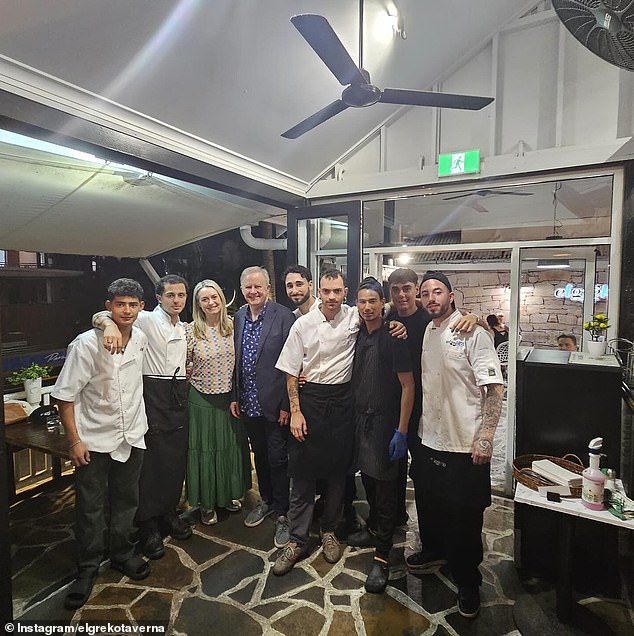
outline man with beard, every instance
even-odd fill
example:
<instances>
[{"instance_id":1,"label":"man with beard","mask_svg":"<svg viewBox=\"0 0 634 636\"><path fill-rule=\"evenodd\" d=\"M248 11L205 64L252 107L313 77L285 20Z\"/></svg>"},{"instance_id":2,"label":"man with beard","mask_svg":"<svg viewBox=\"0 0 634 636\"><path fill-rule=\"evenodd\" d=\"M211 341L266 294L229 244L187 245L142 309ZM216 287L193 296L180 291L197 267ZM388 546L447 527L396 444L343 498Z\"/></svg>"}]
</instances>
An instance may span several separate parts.
<instances>
[{"instance_id":1,"label":"man with beard","mask_svg":"<svg viewBox=\"0 0 634 636\"><path fill-rule=\"evenodd\" d=\"M293 481L289 513L290 541L273 566L273 574L285 575L306 552L314 505L316 482L320 478L327 481L326 501L321 519L321 539L324 558L333 564L340 559L342 552L334 532L344 499L345 477L350 465L353 438L350 382L356 337L359 326L357 309L343 304L347 291L342 273L335 269L324 271L320 277L319 295L322 302L318 310L309 312L294 324L275 367L286 373L291 413L289 448L289 474ZM306 378L300 401L298 377L300 370Z\"/></svg>"},{"instance_id":2,"label":"man with beard","mask_svg":"<svg viewBox=\"0 0 634 636\"><path fill-rule=\"evenodd\" d=\"M461 315L453 306L454 296L450 282L442 272L426 272L421 287L421 300L432 321L425 331L422 350L422 377L423 405L420 431L422 440L419 487L422 491L421 536L424 550L418 559L418 565L437 565L446 560L458 589L458 611L465 618L476 618L480 608L479 586L482 580L479 568L483 555L481 536L484 510L491 504L490 468L495 430L500 417L503 395L503 380L499 362L489 334L479 326L466 335L454 333L450 324Z\"/></svg>"},{"instance_id":3,"label":"man with beard","mask_svg":"<svg viewBox=\"0 0 634 636\"><path fill-rule=\"evenodd\" d=\"M396 501L395 494L398 476L399 460L407 454L407 434L414 398L414 378L406 341L391 337L383 320L384 298L383 287L374 277L368 277L361 282L357 295L357 307L362 320L356 344L352 382L354 400L355 456L354 468L360 470L370 509L366 529L348 537L348 545L366 545L370 539L376 546L373 563L364 588L370 593L382 593L387 586L389 571L388 561L396 525Z\"/></svg>"},{"instance_id":4,"label":"man with beard","mask_svg":"<svg viewBox=\"0 0 634 636\"><path fill-rule=\"evenodd\" d=\"M313 295L313 279L311 271L304 266L296 264L288 266L283 275L283 278L287 295L296 308L293 312L297 318L319 308L320 302ZM356 497L356 487L354 475L346 477L343 518L342 522L337 526L336 533L338 539L345 540L348 535L358 531L361 527L354 508L353 502ZM315 517L321 516L324 507L326 486L323 480L319 480L316 487L318 498L315 507Z\"/></svg>"},{"instance_id":5,"label":"man with beard","mask_svg":"<svg viewBox=\"0 0 634 636\"><path fill-rule=\"evenodd\" d=\"M187 385L185 377L187 347L184 325L179 318L187 299L188 288L186 280L176 275L166 275L156 283L155 291L158 304L153 311L140 311L136 324L148 338L143 364L143 393L148 421L148 431L145 436L146 449L139 485L139 504L136 520L139 527L143 553L153 560L165 556L163 537L168 535L182 541L192 536L192 528L175 514L181 496L187 461L189 431L187 405ZM109 312L99 312L93 316L93 326L104 330L103 343L106 349L114 354L122 350L121 335Z\"/></svg>"},{"instance_id":6,"label":"man with beard","mask_svg":"<svg viewBox=\"0 0 634 636\"><path fill-rule=\"evenodd\" d=\"M321 273L319 284L320 305L318 310L310 311L295 322L275 367L286 373L291 413L289 448L289 474L293 481L289 513L290 541L274 564L273 574L285 575L306 552L314 506L316 483L319 479L326 480L325 504L321 522L321 540L324 558L331 563L337 562L343 553L334 532L344 499L346 475L350 466L353 440L351 379L355 344L359 326L359 315L357 309L343 304L347 291L343 274L333 268ZM390 323L390 334L406 338L405 329L399 324ZM306 378L300 397L298 376L301 371Z\"/></svg>"},{"instance_id":7,"label":"man with beard","mask_svg":"<svg viewBox=\"0 0 634 636\"><path fill-rule=\"evenodd\" d=\"M318 304L317 300L313 295L313 279L311 271L303 265L296 264L290 266L284 271L283 276L284 283L287 295L296 308L292 311L296 318L306 314L310 311L318 308Z\"/></svg>"}]
</instances>

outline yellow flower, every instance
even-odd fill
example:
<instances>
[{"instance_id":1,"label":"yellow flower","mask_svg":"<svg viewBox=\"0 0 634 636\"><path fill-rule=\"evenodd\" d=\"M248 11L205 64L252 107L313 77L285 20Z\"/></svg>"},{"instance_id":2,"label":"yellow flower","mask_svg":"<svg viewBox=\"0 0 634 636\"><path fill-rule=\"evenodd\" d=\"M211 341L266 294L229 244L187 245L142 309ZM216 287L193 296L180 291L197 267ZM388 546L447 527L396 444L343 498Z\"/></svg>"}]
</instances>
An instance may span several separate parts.
<instances>
[{"instance_id":1,"label":"yellow flower","mask_svg":"<svg viewBox=\"0 0 634 636\"><path fill-rule=\"evenodd\" d=\"M607 329L607 323L603 322L602 321L599 325L600 328L603 329Z\"/></svg>"}]
</instances>

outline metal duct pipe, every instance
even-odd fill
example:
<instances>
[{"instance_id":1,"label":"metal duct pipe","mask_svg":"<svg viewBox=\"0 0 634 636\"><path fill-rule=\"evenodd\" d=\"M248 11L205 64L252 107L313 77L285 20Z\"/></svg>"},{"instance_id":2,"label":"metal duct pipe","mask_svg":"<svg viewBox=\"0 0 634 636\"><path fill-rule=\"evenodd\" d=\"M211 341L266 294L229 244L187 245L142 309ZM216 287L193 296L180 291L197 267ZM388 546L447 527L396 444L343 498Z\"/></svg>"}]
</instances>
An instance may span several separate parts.
<instances>
[{"instance_id":1,"label":"metal duct pipe","mask_svg":"<svg viewBox=\"0 0 634 636\"><path fill-rule=\"evenodd\" d=\"M249 225L244 225L239 227L241 237L247 246L257 250L287 250L287 239L267 239L254 237L252 234L252 227Z\"/></svg>"}]
</instances>

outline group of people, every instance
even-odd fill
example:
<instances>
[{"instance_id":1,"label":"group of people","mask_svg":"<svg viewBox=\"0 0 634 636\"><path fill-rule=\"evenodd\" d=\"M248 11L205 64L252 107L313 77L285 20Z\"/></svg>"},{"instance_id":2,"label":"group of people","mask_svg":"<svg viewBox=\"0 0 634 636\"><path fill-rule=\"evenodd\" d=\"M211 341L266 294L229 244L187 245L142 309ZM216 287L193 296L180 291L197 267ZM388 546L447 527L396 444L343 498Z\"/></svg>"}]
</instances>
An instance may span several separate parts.
<instances>
[{"instance_id":1,"label":"group of people","mask_svg":"<svg viewBox=\"0 0 634 636\"><path fill-rule=\"evenodd\" d=\"M285 575L307 554L317 492L321 498L320 538L323 557L332 564L343 556L337 525L352 505L355 474L360 471L370 510L364 527L349 527L347 545L374 547L374 558L364 586L368 592L381 593L387 587L393 535L405 508L408 450L423 550L407 557L408 571L422 575L447 562L458 589L458 609L463 616L476 617L480 606L483 510L490 504L489 466L503 397L503 380L491 336L469 315L456 311L452 287L444 273L428 271L420 285L415 271L398 268L388 279L390 303L387 308L383 284L372 277L363 280L356 291L356 308L344 304L348 291L343 274L335 269L321 271L315 298L311 271L297 264L284 272L284 286L295 311L271 300L269 273L259 266L244 269L239 281L246 304L230 319L223 290L212 280L203 280L194 287L191 324L179 321L189 293L186 280L166 275L156 285L157 308L144 312L142 287L135 281L121 278L109 285L106 311L93 316L93 329L78 336L69 346L67 359L53 391L68 436L71 459L76 468L78 574L66 597L67 608L79 608L89 597L104 551L105 507L110 510L109 565L135 580L147 577L151 568L135 551L134 532L138 527L142 553L152 560L163 557L165 536L184 541L192 535L190 516L176 516L184 480L187 500L204 525L218 522L217 510L240 511L242 498L251 484L249 445L254 457L260 501L243 519L246 526L255 527L272 515L274 545L281 549L272 568L273 575Z\"/></svg>"}]
</instances>

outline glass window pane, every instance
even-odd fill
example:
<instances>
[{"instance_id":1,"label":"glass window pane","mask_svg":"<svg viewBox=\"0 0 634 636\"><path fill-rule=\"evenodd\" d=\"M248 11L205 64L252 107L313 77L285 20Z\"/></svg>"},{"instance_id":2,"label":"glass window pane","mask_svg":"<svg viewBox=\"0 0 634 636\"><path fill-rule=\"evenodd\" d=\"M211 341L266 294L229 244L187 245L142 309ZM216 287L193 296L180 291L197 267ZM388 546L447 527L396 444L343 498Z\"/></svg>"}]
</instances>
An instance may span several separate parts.
<instances>
[{"instance_id":1,"label":"glass window pane","mask_svg":"<svg viewBox=\"0 0 634 636\"><path fill-rule=\"evenodd\" d=\"M364 202L364 247L492 242L526 240L540 240L551 237L564 238L583 238L609 236L612 199L612 175L514 186L502 186L476 190L431 194L387 201Z\"/></svg>"}]
</instances>

